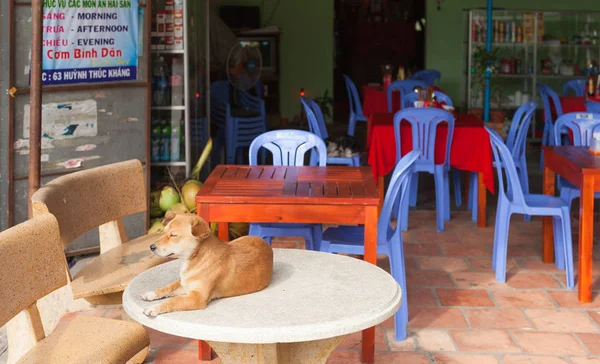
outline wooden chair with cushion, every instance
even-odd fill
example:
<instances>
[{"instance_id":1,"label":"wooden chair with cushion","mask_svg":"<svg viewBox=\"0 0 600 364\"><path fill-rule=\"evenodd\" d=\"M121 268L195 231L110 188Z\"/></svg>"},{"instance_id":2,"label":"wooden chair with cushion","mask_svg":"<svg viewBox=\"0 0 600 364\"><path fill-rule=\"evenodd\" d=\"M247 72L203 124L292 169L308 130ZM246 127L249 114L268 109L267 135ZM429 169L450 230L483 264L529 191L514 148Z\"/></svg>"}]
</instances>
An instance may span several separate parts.
<instances>
[{"instance_id":1,"label":"wooden chair with cushion","mask_svg":"<svg viewBox=\"0 0 600 364\"><path fill-rule=\"evenodd\" d=\"M9 363L124 363L128 361L135 363L141 363L146 355L149 344L149 337L144 327L136 323L90 316L78 316L68 323L58 325L54 330L45 328L52 333L46 336L37 305L38 300L68 283L64 267L64 255L61 244L57 220L49 213L34 218L0 233L0 327L8 322L9 356ZM27 330L16 331L16 327L26 327Z\"/></svg>"},{"instance_id":2,"label":"wooden chair with cushion","mask_svg":"<svg viewBox=\"0 0 600 364\"><path fill-rule=\"evenodd\" d=\"M121 303L122 292L130 281L138 274L165 261L165 258L159 258L150 251L149 247L157 236L153 234L129 240L125 234L122 218L129 215L147 211L147 200L142 164L137 160L130 160L81 171L56 178L34 193L32 197L34 216L48 212L55 216L59 224L61 242L65 248L81 235L97 227L99 228L100 254L83 267L71 280L70 284L74 300L82 298L95 305Z\"/></svg>"}]
</instances>

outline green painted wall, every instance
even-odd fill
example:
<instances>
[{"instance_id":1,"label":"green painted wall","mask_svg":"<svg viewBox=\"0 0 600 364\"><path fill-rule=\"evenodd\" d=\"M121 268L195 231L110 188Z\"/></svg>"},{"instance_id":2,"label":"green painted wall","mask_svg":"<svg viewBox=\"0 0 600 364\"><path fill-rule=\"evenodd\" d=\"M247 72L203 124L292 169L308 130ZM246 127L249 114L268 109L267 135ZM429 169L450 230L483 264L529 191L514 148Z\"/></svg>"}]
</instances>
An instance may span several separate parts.
<instances>
[{"instance_id":1,"label":"green painted wall","mask_svg":"<svg viewBox=\"0 0 600 364\"><path fill-rule=\"evenodd\" d=\"M334 45L333 32L334 6L333 0L228 0L218 2L218 5L233 5L262 6L261 19L263 23L271 19L267 25L278 25L282 32L280 40L280 89L282 116L290 118L300 113L299 89L304 88L307 96L313 98L320 96L328 89L329 95L333 95L333 49Z\"/></svg>"},{"instance_id":2,"label":"green painted wall","mask_svg":"<svg viewBox=\"0 0 600 364\"><path fill-rule=\"evenodd\" d=\"M468 20L463 9L485 7L487 2L483 0L445 0L441 6L441 10L437 11L437 4L435 0L427 0L426 67L439 70L442 74L441 84L453 100L464 101L466 82L464 73L466 66L466 58L467 46L465 43ZM600 11L600 1L595 0L566 1L562 0L494 0L494 8L533 10L551 10Z\"/></svg>"}]
</instances>

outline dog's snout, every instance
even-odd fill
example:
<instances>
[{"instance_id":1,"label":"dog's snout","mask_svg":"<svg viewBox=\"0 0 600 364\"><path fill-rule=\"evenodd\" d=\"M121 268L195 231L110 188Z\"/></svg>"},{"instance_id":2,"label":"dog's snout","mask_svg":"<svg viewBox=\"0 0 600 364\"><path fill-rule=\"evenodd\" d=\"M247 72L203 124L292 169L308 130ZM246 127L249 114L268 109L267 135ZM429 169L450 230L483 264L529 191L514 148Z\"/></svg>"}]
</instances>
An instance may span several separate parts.
<instances>
[{"instance_id":1,"label":"dog's snout","mask_svg":"<svg viewBox=\"0 0 600 364\"><path fill-rule=\"evenodd\" d=\"M153 251L155 251L157 247L156 244L151 244L150 246L150 250Z\"/></svg>"}]
</instances>

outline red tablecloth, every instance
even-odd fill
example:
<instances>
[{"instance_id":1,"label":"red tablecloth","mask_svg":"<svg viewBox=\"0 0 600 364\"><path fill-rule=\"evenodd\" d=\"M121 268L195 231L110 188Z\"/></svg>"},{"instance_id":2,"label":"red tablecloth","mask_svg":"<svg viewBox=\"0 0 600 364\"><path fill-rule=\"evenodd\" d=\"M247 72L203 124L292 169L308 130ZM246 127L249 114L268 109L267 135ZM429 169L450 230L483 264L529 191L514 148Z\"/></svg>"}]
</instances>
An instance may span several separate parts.
<instances>
[{"instance_id":1,"label":"red tablecloth","mask_svg":"<svg viewBox=\"0 0 600 364\"><path fill-rule=\"evenodd\" d=\"M490 144L489 135L483 127L483 122L474 115L466 114L456 114L454 133L451 147L450 164L454 168L467 171L483 173L483 181L486 187L493 194L495 190L494 183L493 156ZM396 164L396 146L393 125L393 114L385 113L373 113L369 121L370 128L367 148L368 152L368 161L372 169L372 173L375 178L381 177L392 171ZM438 126L436 136L435 159L436 163L442 163L445 158L445 146L447 135L447 128L445 123ZM412 150L412 136L411 125L404 121L401 125L401 138L402 156Z\"/></svg>"},{"instance_id":2,"label":"red tablecloth","mask_svg":"<svg viewBox=\"0 0 600 364\"><path fill-rule=\"evenodd\" d=\"M363 97L363 116L369 117L375 113L388 113L387 104L387 90L382 86L368 85L362 87ZM392 111L395 112L400 110L400 97L394 94L392 98ZM433 86L434 90L440 91L444 91L437 86Z\"/></svg>"},{"instance_id":3,"label":"red tablecloth","mask_svg":"<svg viewBox=\"0 0 600 364\"><path fill-rule=\"evenodd\" d=\"M568 96L560 97L561 106L562 106L563 113L578 112L587 112L584 102L586 97Z\"/></svg>"}]
</instances>

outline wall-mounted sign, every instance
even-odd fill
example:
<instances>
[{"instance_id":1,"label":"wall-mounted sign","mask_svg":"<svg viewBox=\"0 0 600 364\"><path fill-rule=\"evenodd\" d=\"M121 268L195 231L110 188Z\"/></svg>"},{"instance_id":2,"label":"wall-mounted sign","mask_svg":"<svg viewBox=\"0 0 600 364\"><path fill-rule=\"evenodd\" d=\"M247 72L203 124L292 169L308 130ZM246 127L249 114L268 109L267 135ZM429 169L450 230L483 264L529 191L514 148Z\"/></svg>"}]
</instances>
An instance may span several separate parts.
<instances>
[{"instance_id":1,"label":"wall-mounted sign","mask_svg":"<svg viewBox=\"0 0 600 364\"><path fill-rule=\"evenodd\" d=\"M43 84L65 84L133 80L137 78L138 46L138 0L43 0L44 7L43 18L43 32L42 79Z\"/></svg>"}]
</instances>

